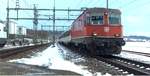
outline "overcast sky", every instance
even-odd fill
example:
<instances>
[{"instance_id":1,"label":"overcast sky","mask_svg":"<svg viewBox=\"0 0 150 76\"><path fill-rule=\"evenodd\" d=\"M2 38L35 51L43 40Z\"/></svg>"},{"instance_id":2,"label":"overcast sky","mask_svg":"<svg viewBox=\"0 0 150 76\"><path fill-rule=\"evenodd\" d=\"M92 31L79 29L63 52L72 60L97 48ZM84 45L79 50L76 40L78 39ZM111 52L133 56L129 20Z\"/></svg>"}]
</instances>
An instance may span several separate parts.
<instances>
[{"instance_id":1,"label":"overcast sky","mask_svg":"<svg viewBox=\"0 0 150 76\"><path fill-rule=\"evenodd\" d=\"M124 27L124 34L127 35L143 35L150 36L150 16L150 9L149 11L150 4L150 0L109 0L109 7L112 8L120 9L122 13L122 23ZM67 9L68 8L72 8L79 9L83 7L105 7L106 5L106 0L55 0L57 2L56 3L56 8L63 8ZM53 0L19 0L20 2L20 7L23 8L33 8L33 4L37 4L37 7L40 8L53 8L53 2L54 4ZM0 19L2 20L6 20L6 8L7 0L0 0ZM21 12L20 10L19 15L19 17L33 17L33 15L32 11L25 11ZM25 26L29 28L32 28L32 21L15 21L18 22L20 26L21 25ZM63 12L58 12L60 13L56 14L58 18L66 18L67 13ZM71 25L71 22L65 21L66 22L58 22L57 20L56 25L67 25L67 26ZM48 25L53 23L46 21L39 21L39 29L41 24L44 24ZM10 7L15 7L15 1L17 0L10 0ZM52 15L52 12L38 12L41 14L48 14ZM11 12L11 17L15 17L17 15L13 12ZM75 12L77 13L72 12L71 14L72 14L76 15L80 13Z\"/></svg>"}]
</instances>

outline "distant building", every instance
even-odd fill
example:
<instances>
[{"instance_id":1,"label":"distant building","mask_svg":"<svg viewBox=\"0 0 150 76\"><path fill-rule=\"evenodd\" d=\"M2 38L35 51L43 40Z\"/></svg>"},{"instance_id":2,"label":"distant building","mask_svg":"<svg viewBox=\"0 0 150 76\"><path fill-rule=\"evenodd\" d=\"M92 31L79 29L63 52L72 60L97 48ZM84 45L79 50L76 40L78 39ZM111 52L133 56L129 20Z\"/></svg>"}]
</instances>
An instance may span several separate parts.
<instances>
[{"instance_id":1,"label":"distant building","mask_svg":"<svg viewBox=\"0 0 150 76\"><path fill-rule=\"evenodd\" d=\"M1 21L0 24L0 39L5 38L7 38L7 35L5 29L5 23L4 25Z\"/></svg>"},{"instance_id":2,"label":"distant building","mask_svg":"<svg viewBox=\"0 0 150 76\"><path fill-rule=\"evenodd\" d=\"M9 34L17 34L17 26L18 24L14 21L9 21L9 27L8 31L9 29ZM7 23L7 21L4 21L5 26Z\"/></svg>"},{"instance_id":3,"label":"distant building","mask_svg":"<svg viewBox=\"0 0 150 76\"><path fill-rule=\"evenodd\" d=\"M17 26L17 35L27 35L27 28L24 26Z\"/></svg>"},{"instance_id":4,"label":"distant building","mask_svg":"<svg viewBox=\"0 0 150 76\"><path fill-rule=\"evenodd\" d=\"M17 34L17 23L13 21L10 21L9 24L9 34Z\"/></svg>"}]
</instances>

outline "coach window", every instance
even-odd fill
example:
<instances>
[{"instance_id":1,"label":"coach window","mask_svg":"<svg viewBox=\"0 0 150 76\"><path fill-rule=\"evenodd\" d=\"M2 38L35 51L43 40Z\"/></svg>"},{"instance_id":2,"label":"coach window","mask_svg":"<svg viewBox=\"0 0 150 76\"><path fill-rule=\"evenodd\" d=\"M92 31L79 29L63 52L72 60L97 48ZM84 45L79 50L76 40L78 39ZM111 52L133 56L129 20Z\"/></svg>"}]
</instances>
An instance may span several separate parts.
<instances>
[{"instance_id":1,"label":"coach window","mask_svg":"<svg viewBox=\"0 0 150 76\"><path fill-rule=\"evenodd\" d=\"M91 24L103 24L103 16L92 16L91 19Z\"/></svg>"}]
</instances>

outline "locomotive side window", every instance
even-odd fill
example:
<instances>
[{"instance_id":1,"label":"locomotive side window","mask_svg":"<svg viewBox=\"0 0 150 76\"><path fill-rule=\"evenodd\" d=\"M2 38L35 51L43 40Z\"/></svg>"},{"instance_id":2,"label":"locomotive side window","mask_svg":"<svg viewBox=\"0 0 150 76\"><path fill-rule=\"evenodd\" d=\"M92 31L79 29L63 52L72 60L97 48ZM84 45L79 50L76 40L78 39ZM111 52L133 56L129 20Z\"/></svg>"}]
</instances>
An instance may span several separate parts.
<instances>
[{"instance_id":1,"label":"locomotive side window","mask_svg":"<svg viewBox=\"0 0 150 76\"><path fill-rule=\"evenodd\" d=\"M103 24L103 16L92 16L91 19L91 24Z\"/></svg>"},{"instance_id":2,"label":"locomotive side window","mask_svg":"<svg viewBox=\"0 0 150 76\"><path fill-rule=\"evenodd\" d=\"M118 15L110 15L109 19L109 23L112 24L120 24L121 22L121 17Z\"/></svg>"},{"instance_id":3,"label":"locomotive side window","mask_svg":"<svg viewBox=\"0 0 150 76\"><path fill-rule=\"evenodd\" d=\"M86 21L88 25L89 23L90 25L90 20L91 22L90 17L87 17Z\"/></svg>"}]
</instances>

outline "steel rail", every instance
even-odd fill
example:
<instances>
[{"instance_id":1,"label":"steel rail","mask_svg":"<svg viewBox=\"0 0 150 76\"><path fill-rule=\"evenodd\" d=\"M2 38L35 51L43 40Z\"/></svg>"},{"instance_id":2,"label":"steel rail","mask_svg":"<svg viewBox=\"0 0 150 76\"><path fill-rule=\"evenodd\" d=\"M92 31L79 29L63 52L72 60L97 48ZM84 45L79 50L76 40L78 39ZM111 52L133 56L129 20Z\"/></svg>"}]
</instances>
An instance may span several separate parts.
<instances>
[{"instance_id":1,"label":"steel rail","mask_svg":"<svg viewBox=\"0 0 150 76\"><path fill-rule=\"evenodd\" d=\"M143 66L147 68L150 68L150 64L143 63L141 62L128 59L114 56L111 56L107 57L99 57L98 59L102 61L112 65L119 68L129 72L130 73L137 75L150 75L150 71L142 69L143 68L137 67L136 66L136 65ZM128 63L121 62L121 60L125 61L126 62ZM128 64L129 63L131 64ZM132 65L133 64L135 65Z\"/></svg>"},{"instance_id":2,"label":"steel rail","mask_svg":"<svg viewBox=\"0 0 150 76\"><path fill-rule=\"evenodd\" d=\"M41 45L36 45L28 46L20 47L12 48L4 49L0 50L0 59L3 59L14 55L20 53L31 50L40 48L41 47L48 46L50 44L39 44Z\"/></svg>"},{"instance_id":3,"label":"steel rail","mask_svg":"<svg viewBox=\"0 0 150 76\"><path fill-rule=\"evenodd\" d=\"M123 50L123 52L127 52L135 54L141 55L145 56L150 57L150 53L146 53L138 52L133 51Z\"/></svg>"}]
</instances>

